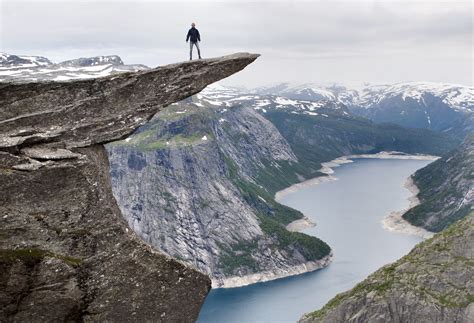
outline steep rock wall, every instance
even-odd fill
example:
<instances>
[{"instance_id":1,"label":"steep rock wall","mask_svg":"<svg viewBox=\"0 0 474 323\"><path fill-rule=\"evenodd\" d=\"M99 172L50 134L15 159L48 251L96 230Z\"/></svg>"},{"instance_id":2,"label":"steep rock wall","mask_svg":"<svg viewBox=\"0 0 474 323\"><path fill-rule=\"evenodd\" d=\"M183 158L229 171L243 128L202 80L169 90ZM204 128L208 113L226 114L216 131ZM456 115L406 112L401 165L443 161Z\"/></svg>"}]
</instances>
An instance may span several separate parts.
<instances>
[{"instance_id":1,"label":"steep rock wall","mask_svg":"<svg viewBox=\"0 0 474 323\"><path fill-rule=\"evenodd\" d=\"M244 191L248 187L258 187L258 182L254 180L267 162L296 162L296 158L286 142L271 123L251 108L245 107L223 108L195 106L189 102L182 102L159 113L152 122L129 139L108 145L114 194L131 227L146 241L172 256L190 263L212 277L214 286L232 287L286 276L320 268L328 263L329 259L319 262L307 254L322 251L321 246L313 245L309 248L290 236L299 234L287 232L284 228L285 222L280 219L274 225L289 237L287 243L281 244L282 237L264 226L264 221L283 215L290 221L302 217L301 213L281 206L283 212L276 211L274 198L263 190L259 193ZM330 248L326 249L320 256L327 256ZM309 240L319 241L313 237L305 236Z\"/></svg>"},{"instance_id":2,"label":"steep rock wall","mask_svg":"<svg viewBox=\"0 0 474 323\"><path fill-rule=\"evenodd\" d=\"M70 82L0 83L0 241L0 321L123 321L192 321L196 319L201 305L210 287L210 279L203 274L154 250L139 239L126 223L112 194L107 155L102 144L127 136L165 106L202 90L206 85L235 73L254 61L258 55L244 53L213 59L170 65L143 72L121 74L98 79Z\"/></svg>"}]
</instances>

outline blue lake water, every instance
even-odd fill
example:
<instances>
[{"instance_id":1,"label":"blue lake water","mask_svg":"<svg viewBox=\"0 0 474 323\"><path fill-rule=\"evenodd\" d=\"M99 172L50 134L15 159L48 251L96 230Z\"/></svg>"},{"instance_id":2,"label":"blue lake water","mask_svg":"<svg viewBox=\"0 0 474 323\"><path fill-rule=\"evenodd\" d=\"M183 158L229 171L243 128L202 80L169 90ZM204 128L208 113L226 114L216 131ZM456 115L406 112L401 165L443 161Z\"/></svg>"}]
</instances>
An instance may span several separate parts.
<instances>
[{"instance_id":1,"label":"blue lake water","mask_svg":"<svg viewBox=\"0 0 474 323\"><path fill-rule=\"evenodd\" d=\"M408 176L429 163L429 161L416 160L366 159L355 159L354 163L343 165L335 169L335 175L339 180L326 182L315 186L303 188L284 197L281 202L301 211L315 222L318 226L304 230L305 233L319 237L330 245L334 253L334 260L328 267L314 272L296 276L239 288L212 290L208 296L200 314L198 322L294 322L305 313L318 309L338 293L348 290L380 267L397 259L408 252L413 246L422 240L420 237L390 232L383 229L381 222L390 212L406 208L409 204L407 199L411 194L403 186Z\"/></svg>"}]
</instances>

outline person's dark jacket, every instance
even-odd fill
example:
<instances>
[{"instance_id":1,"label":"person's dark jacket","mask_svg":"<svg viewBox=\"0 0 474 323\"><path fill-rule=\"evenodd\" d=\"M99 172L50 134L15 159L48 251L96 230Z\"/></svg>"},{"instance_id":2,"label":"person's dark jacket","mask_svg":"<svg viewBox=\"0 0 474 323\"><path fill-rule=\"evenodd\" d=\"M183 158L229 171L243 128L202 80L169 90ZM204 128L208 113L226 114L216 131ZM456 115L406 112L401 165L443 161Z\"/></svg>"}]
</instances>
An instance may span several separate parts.
<instances>
[{"instance_id":1,"label":"person's dark jacket","mask_svg":"<svg viewBox=\"0 0 474 323\"><path fill-rule=\"evenodd\" d=\"M199 32L195 27L191 27L193 28L189 29L186 40L186 43L190 38L191 42L193 42L194 43L198 41L201 41Z\"/></svg>"}]
</instances>

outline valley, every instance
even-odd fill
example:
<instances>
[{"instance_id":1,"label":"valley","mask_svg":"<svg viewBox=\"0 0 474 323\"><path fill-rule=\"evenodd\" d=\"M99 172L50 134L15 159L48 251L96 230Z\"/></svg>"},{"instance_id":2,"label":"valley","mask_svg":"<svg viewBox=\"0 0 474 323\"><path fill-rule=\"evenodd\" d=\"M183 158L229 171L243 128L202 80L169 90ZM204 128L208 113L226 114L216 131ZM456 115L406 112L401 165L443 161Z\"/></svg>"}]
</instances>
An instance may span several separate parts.
<instances>
[{"instance_id":1,"label":"valley","mask_svg":"<svg viewBox=\"0 0 474 323\"><path fill-rule=\"evenodd\" d=\"M352 163L346 163L334 169L333 180L311 185L301 186L281 196L280 202L301 211L315 223L315 227L304 229L304 233L319 237L328 243L334 251L333 262L327 267L318 271L301 275L239 288L211 290L202 309L198 322L293 322L299 319L303 313L312 311L315 307L322 306L334 295L350 288L382 265L394 261L409 251L414 245L423 239L417 236L390 232L381 227L384 217L393 211L400 210L408 206L408 199L412 194L403 187L404 180L417 169L429 164L428 160L377 159L354 159Z\"/></svg>"},{"instance_id":2,"label":"valley","mask_svg":"<svg viewBox=\"0 0 474 323\"><path fill-rule=\"evenodd\" d=\"M321 164L344 155L375 153L386 150L437 155L443 154L456 144L455 139L422 129L406 129L396 125L385 127L352 115L341 105L322 102L312 115L299 111L299 102L281 106L282 98L278 98L265 106L265 111L259 109L260 97L256 99L243 94L239 96L232 90L217 86L208 88L199 95L173 105L157 115L152 122L124 141L112 143L108 147L114 192L123 213L131 226L144 240L170 255L193 265L212 276L214 287L235 287L301 273L321 268L329 264L331 249L327 244L315 237L285 230L284 226L303 217L303 213L275 202L274 195L277 191L304 180L326 175L321 171ZM307 101L300 104L308 107Z\"/></svg>"},{"instance_id":3,"label":"valley","mask_svg":"<svg viewBox=\"0 0 474 323\"><path fill-rule=\"evenodd\" d=\"M75 102L71 93L75 91L84 98L71 116L78 119L73 127L59 112L43 120L46 124L22 129L7 109L3 130L8 133L3 145L19 145L28 162L17 171L34 171L44 166L33 158L66 160L79 157L63 148L105 144L107 152L99 152L101 163L108 158L112 191L124 226L131 229L145 244L174 259L172 263L210 276L213 289L199 318L203 322L264 319L294 320L322 305L337 293L347 290L379 267L405 255L422 237L384 230L386 216L395 211L402 228L410 227L412 232L436 232L469 215L473 205L472 178L474 94L472 87L424 82L386 85L369 85L356 89L334 84L329 86L279 84L271 87L248 89L212 84L199 93L187 90L179 95L160 102L157 115L147 112L151 101L143 101L143 109L131 110L136 101L119 91L114 101L102 99L100 116L92 120L86 111L99 101L88 100L87 93L79 90L79 84L95 84L93 78L114 75L110 80L136 80L136 74L151 78L144 82L151 91L140 90L153 101L156 94L152 87L154 70L139 64L127 65L117 56L100 56L53 63L45 57L9 55L0 54L0 80L8 84L13 81L24 84L41 80L58 81L70 90L60 99ZM293 312L266 311L267 304L280 304L283 310L291 294ZM408 177L420 203L412 209L407 198L416 199L403 185ZM37 142L44 144L46 151L24 148ZM427 155L442 157L428 165ZM310 320L324 316L319 312L304 318ZM246 316L241 306L255 310ZM32 116L27 115L21 124L27 125ZM59 135L64 146L55 146ZM203 65L206 72L212 75L212 68ZM33 106L38 103L32 99L25 98ZM238 67L230 66L228 72L236 71ZM44 88L54 83L38 83ZM15 105L13 99L5 98L9 104ZM207 292L199 292L200 301ZM107 113L119 108L121 113ZM65 80L83 79L76 83ZM57 129L58 122L66 128Z\"/></svg>"}]
</instances>

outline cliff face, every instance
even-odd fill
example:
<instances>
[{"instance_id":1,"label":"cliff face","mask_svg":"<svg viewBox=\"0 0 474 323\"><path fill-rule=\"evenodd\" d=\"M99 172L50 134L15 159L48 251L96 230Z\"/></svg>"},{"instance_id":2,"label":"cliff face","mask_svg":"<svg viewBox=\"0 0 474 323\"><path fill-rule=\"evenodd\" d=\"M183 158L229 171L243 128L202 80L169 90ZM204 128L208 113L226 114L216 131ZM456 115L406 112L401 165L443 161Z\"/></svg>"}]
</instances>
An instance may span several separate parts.
<instances>
[{"instance_id":1,"label":"cliff face","mask_svg":"<svg viewBox=\"0 0 474 323\"><path fill-rule=\"evenodd\" d=\"M329 247L316 238L286 231L283 225L302 216L300 212L278 205L270 194L260 188L254 180L267 161L296 162L296 158L288 145L271 123L249 107L224 108L197 106L190 102L183 102L168 108L156 116L151 123L129 139L108 145L114 194L131 227L146 241L172 256L190 263L212 276L214 286L236 286L300 273L310 269L317 269L328 262L317 262L329 254ZM268 220L275 228L271 229L265 226Z\"/></svg>"},{"instance_id":2,"label":"cliff face","mask_svg":"<svg viewBox=\"0 0 474 323\"><path fill-rule=\"evenodd\" d=\"M458 147L435 162L417 171L412 177L420 192L418 195L421 203L404 214L403 217L414 225L421 226L431 231L437 232L442 230L450 224L467 215L474 207L474 132L466 137L463 143Z\"/></svg>"},{"instance_id":3,"label":"cliff face","mask_svg":"<svg viewBox=\"0 0 474 323\"><path fill-rule=\"evenodd\" d=\"M191 321L196 319L201 305L210 287L210 281L205 275L154 250L139 239L126 223L113 197L110 182L107 154L102 144L127 136L165 106L199 92L208 84L237 72L256 59L258 55L236 54L225 57L166 66L143 72L121 74L103 78L73 82L11 83L0 84L0 200L0 320L25 321L107 320L164 321Z\"/></svg>"},{"instance_id":4,"label":"cliff face","mask_svg":"<svg viewBox=\"0 0 474 323\"><path fill-rule=\"evenodd\" d=\"M336 296L320 310L306 315L299 322L385 322L472 322L474 318L474 305L473 301L474 285L472 278L474 274L473 258L474 250L474 212L464 219L457 222L433 237L419 244L406 256L394 263L383 267L351 290Z\"/></svg>"}]
</instances>

